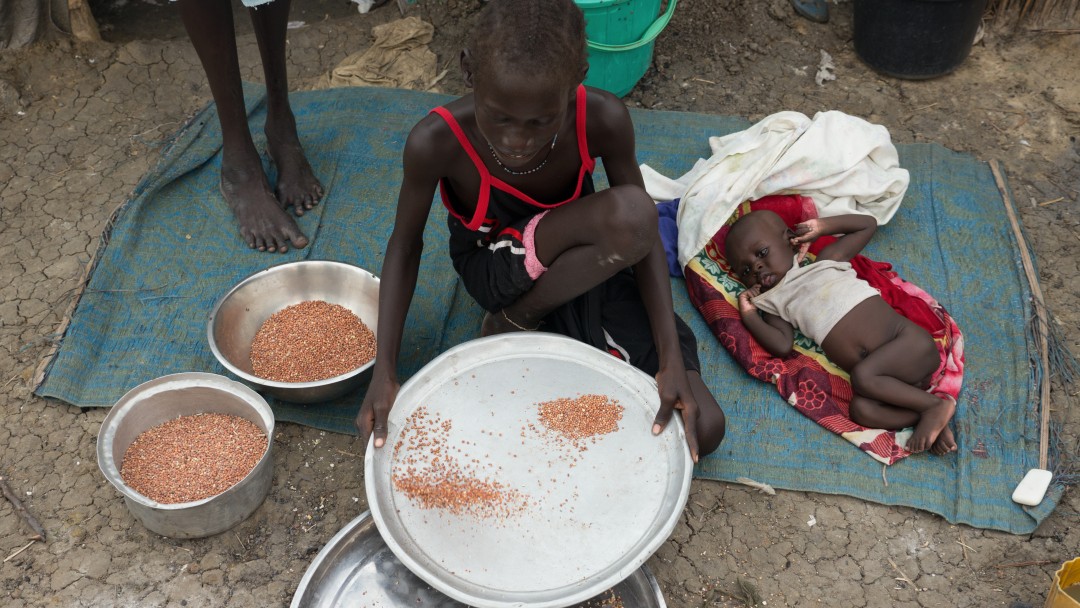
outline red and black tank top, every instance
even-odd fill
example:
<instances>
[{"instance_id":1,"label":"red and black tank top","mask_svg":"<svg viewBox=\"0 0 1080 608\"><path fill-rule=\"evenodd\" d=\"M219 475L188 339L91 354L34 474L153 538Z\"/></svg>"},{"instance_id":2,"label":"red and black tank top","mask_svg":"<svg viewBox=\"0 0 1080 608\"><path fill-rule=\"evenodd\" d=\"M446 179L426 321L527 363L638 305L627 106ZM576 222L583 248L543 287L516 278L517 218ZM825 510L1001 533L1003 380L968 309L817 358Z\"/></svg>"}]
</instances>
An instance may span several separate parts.
<instances>
[{"instance_id":1,"label":"red and black tank top","mask_svg":"<svg viewBox=\"0 0 1080 608\"><path fill-rule=\"evenodd\" d=\"M455 240L461 245L467 240L471 247L482 246L499 239L502 231L526 218L548 209L556 208L593 192L592 173L595 167L595 159L589 155L586 134L586 90L581 84L576 91L576 137L581 163L573 194L565 200L556 202L538 201L509 184L492 175L456 120L445 107L438 107L431 110L445 120L478 172L480 179L479 194L472 217L466 217L458 211L463 206L455 205L445 179L440 180L439 188L442 201L448 212L448 225L450 229L451 250L455 249Z\"/></svg>"}]
</instances>

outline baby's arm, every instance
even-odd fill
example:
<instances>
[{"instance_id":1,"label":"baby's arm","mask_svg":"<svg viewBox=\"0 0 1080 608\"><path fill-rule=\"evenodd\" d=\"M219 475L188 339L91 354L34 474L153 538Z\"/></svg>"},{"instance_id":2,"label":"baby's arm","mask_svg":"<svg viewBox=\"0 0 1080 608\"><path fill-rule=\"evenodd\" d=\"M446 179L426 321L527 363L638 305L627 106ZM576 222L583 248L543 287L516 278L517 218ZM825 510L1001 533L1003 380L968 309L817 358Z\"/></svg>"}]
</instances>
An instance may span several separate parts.
<instances>
[{"instance_id":1,"label":"baby's arm","mask_svg":"<svg viewBox=\"0 0 1080 608\"><path fill-rule=\"evenodd\" d=\"M817 258L845 262L861 252L876 230L877 224L875 217L859 214L843 215L809 220L795 226L795 237L790 240L794 246L807 245L821 236L828 235L840 235L836 241L823 248Z\"/></svg>"},{"instance_id":2,"label":"baby's arm","mask_svg":"<svg viewBox=\"0 0 1080 608\"><path fill-rule=\"evenodd\" d=\"M793 348L794 333L793 326L778 316L767 313L761 313L753 303L751 299L760 294L760 285L755 285L741 292L739 299L739 308L741 319L754 338L772 355L778 357L785 357L790 354Z\"/></svg>"}]
</instances>

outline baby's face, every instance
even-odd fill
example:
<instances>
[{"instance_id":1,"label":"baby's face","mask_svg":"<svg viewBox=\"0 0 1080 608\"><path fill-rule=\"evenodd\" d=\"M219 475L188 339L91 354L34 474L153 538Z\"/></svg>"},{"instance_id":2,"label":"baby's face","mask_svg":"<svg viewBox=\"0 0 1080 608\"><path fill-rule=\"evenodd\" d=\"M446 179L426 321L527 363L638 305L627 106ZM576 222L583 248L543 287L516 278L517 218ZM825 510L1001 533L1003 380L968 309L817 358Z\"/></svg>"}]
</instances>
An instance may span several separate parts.
<instances>
[{"instance_id":1,"label":"baby's face","mask_svg":"<svg viewBox=\"0 0 1080 608\"><path fill-rule=\"evenodd\" d=\"M777 284L793 266L793 249L790 243L791 232L777 216L773 222L768 220L756 222L749 228L738 233L733 241L730 235L726 244L727 257L732 269L739 281L749 288L759 284L762 292L769 290Z\"/></svg>"}]
</instances>

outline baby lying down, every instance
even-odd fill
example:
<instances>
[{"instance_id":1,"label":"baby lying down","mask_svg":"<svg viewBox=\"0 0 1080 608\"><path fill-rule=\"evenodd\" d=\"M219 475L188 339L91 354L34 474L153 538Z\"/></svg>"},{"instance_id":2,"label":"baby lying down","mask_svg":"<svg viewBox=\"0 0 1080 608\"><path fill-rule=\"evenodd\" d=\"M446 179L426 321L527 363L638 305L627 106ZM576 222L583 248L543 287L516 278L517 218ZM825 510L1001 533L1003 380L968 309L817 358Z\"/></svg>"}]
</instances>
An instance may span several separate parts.
<instances>
[{"instance_id":1,"label":"baby lying down","mask_svg":"<svg viewBox=\"0 0 1080 608\"><path fill-rule=\"evenodd\" d=\"M847 215L807 220L791 230L773 211L761 210L746 214L732 225L725 242L726 257L737 278L748 288L738 297L741 319L755 339L773 356L786 357L793 349L795 327L819 344L827 357L849 373L854 394L849 407L852 421L867 427L893 430L915 426L907 447L912 452L930 451L938 456L956 450L957 444L948 424L955 411L956 402L925 392L941 360L929 332L896 312L881 297L878 291L857 277L849 262L865 245L876 230L876 219L866 215ZM811 242L824 235L842 235L821 250L815 263L799 267Z\"/></svg>"}]
</instances>

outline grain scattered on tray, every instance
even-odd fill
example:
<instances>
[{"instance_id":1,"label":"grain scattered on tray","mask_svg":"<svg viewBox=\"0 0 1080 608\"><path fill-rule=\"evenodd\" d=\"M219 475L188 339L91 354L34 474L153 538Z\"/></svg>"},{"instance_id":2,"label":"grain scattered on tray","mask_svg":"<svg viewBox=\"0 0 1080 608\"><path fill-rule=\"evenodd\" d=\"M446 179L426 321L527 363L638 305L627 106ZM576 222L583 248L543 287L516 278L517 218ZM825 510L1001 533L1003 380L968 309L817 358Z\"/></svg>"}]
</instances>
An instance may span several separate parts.
<instances>
[{"instance_id":1,"label":"grain scattered on tray","mask_svg":"<svg viewBox=\"0 0 1080 608\"><path fill-rule=\"evenodd\" d=\"M451 445L450 436L453 426L452 422L431 414L426 407L420 406L409 416L394 447L394 464L392 470L392 481L395 488L422 508L443 510L456 515L466 515L482 519L503 520L522 512L530 503L527 495L485 475L478 469L495 465L487 458L482 460L465 452L462 447L470 444L466 440L457 446Z\"/></svg>"},{"instance_id":2,"label":"grain scattered on tray","mask_svg":"<svg viewBox=\"0 0 1080 608\"><path fill-rule=\"evenodd\" d=\"M599 438L599 436L615 432L619 429L618 423L622 419L624 408L618 401L603 395L587 394L572 398L561 398L539 403L539 416L541 424L546 428L577 444L582 440Z\"/></svg>"},{"instance_id":3,"label":"grain scattered on tray","mask_svg":"<svg viewBox=\"0 0 1080 608\"><path fill-rule=\"evenodd\" d=\"M241 481L257 464L267 449L268 438L261 428L245 418L227 414L205 413L179 417L148 429L140 434L125 451L121 467L121 476L125 483L143 496L161 503L170 504L194 501L217 495Z\"/></svg>"},{"instance_id":4,"label":"grain scattered on tray","mask_svg":"<svg viewBox=\"0 0 1080 608\"><path fill-rule=\"evenodd\" d=\"M319 300L309 300L287 307L274 314L260 327L252 343L251 358L253 374L264 379L281 382L310 382L327 379L355 370L373 359L376 353L376 339L371 329L351 311L343 306Z\"/></svg>"}]
</instances>

